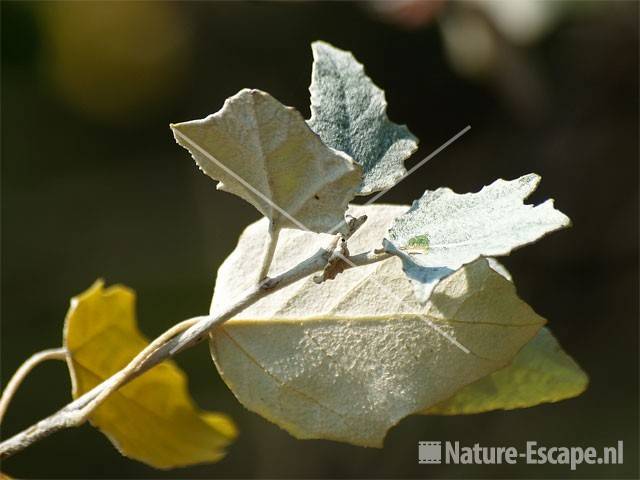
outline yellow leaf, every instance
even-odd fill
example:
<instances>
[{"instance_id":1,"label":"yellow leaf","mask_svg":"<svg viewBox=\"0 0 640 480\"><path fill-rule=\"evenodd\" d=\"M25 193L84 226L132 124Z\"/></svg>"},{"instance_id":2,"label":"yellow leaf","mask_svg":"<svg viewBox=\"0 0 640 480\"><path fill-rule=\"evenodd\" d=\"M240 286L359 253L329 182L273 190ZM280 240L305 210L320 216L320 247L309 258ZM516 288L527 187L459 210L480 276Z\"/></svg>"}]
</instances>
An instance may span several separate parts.
<instances>
[{"instance_id":1,"label":"yellow leaf","mask_svg":"<svg viewBox=\"0 0 640 480\"><path fill-rule=\"evenodd\" d=\"M422 412L424 414L453 415L478 413L500 409L505 410L528 407L547 402L554 402L577 396L587 388L588 377L569 355L565 353L549 330L543 327L536 337L521 350L510 365L462 389L452 397Z\"/></svg>"},{"instance_id":2,"label":"yellow leaf","mask_svg":"<svg viewBox=\"0 0 640 480\"><path fill-rule=\"evenodd\" d=\"M90 422L105 434L122 454L157 468L166 469L219 460L226 454L224 449L237 435L236 428L232 421L223 414L198 410L188 393L186 374L173 362L167 360L110 395L91 415ZM135 317L135 293L124 286L112 286L105 289L102 281L97 281L91 288L73 299L65 322L64 343L68 351L67 361L71 376L73 397L77 398L124 367L137 354L149 344L138 328Z\"/></svg>"}]
</instances>

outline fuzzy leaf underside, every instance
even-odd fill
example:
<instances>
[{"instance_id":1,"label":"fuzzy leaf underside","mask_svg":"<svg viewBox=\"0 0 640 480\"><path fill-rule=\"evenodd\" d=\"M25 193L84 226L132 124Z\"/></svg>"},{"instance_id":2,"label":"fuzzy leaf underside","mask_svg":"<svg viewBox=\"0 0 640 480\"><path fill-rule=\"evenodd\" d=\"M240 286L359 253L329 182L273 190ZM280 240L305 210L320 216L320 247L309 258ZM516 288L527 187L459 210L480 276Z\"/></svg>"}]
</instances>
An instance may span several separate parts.
<instances>
[{"instance_id":1,"label":"fuzzy leaf underside","mask_svg":"<svg viewBox=\"0 0 640 480\"><path fill-rule=\"evenodd\" d=\"M476 193L458 194L447 188L441 188L434 191L426 191L420 199L415 201L409 210L395 220L384 241L385 249L401 258L405 272L415 285L416 295L425 303L436 284L446 275L481 256L489 257L507 255L515 249L535 241L546 234L570 225L569 218L553 207L553 200L548 200L537 206L524 204L524 200L535 190L540 180L538 175L530 174L511 181L499 179Z\"/></svg>"},{"instance_id":2,"label":"fuzzy leaf underside","mask_svg":"<svg viewBox=\"0 0 640 480\"><path fill-rule=\"evenodd\" d=\"M490 268L486 259L480 259L452 274L438 285L428 304L422 305L417 301L397 259L392 257L382 262L346 270L334 279L319 285L306 278L265 297L215 331L210 342L212 355L223 378L241 403L300 438L325 438L366 446L381 446L387 430L407 415L418 412L443 401L465 386L507 365L522 347L535 336L545 321L517 297L513 284ZM213 314L251 285L251 274L260 255L253 246L268 228L264 220L248 226L240 238L238 246L219 269L212 305ZM368 220L349 241L350 252L355 253L375 248L391 223L407 207L378 206L350 207L349 213L355 216L368 215ZM326 244L330 237L285 229L273 263L274 271L282 271L293 266ZM451 339L471 351L466 354Z\"/></svg>"},{"instance_id":3,"label":"fuzzy leaf underside","mask_svg":"<svg viewBox=\"0 0 640 480\"><path fill-rule=\"evenodd\" d=\"M423 414L444 415L472 414L495 410L507 410L530 407L543 403L555 402L580 395L588 386L588 377L575 361L565 353L549 329L543 327L536 336L516 356L510 365L462 389L452 397L422 412Z\"/></svg>"},{"instance_id":4,"label":"fuzzy leaf underside","mask_svg":"<svg viewBox=\"0 0 640 480\"><path fill-rule=\"evenodd\" d=\"M309 89L311 94L311 118L307 121L313 131L317 133L328 146L346 153L362 166L364 171L362 184L358 193L364 195L389 188L396 184L406 173L404 162L417 148L418 139L403 125L397 125L389 120L386 112L387 104L383 90L377 87L365 73L363 67L350 52L340 50L325 42L317 41L312 44L313 58L312 81Z\"/></svg>"},{"instance_id":5,"label":"fuzzy leaf underside","mask_svg":"<svg viewBox=\"0 0 640 480\"><path fill-rule=\"evenodd\" d=\"M348 203L354 196L361 181L361 168L346 154L327 147L310 129L300 114L294 109L283 105L270 95L262 91L245 89L226 100L222 109L207 118L171 125L176 141L190 152L199 167L210 177L219 181L218 188L236 194L256 207L261 213L272 221L276 230L283 227L306 229L316 232L345 231L344 213Z\"/></svg>"}]
</instances>

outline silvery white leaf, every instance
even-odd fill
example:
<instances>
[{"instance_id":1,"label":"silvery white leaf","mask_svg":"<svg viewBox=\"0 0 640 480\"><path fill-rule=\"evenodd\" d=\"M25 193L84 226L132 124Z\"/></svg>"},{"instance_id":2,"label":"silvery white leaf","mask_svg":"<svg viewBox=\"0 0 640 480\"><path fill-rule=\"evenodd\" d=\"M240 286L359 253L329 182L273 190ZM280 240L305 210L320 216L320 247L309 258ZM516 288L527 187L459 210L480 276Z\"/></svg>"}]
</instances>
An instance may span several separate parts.
<instances>
[{"instance_id":1,"label":"silvery white leaf","mask_svg":"<svg viewBox=\"0 0 640 480\"><path fill-rule=\"evenodd\" d=\"M311 230L317 232L341 231L345 229L344 215L348 202L353 198L361 181L361 168L345 154L327 147L309 128L298 111L283 105L270 95L258 90L244 89L226 101L221 110L203 119L171 125L176 141L190 152L199 167L210 177L220 181L217 188L236 194L253 205L271 221L275 230L285 227Z\"/></svg>"},{"instance_id":2,"label":"silvery white leaf","mask_svg":"<svg viewBox=\"0 0 640 480\"><path fill-rule=\"evenodd\" d=\"M450 398L420 413L430 415L454 415L479 413L498 409L503 410L532 407L541 403L561 401L579 395L586 389L589 382L588 376L580 367L564 350L548 328L542 327L533 339L522 348L514 358L510 365L487 376L463 388Z\"/></svg>"},{"instance_id":3,"label":"silvery white leaf","mask_svg":"<svg viewBox=\"0 0 640 480\"><path fill-rule=\"evenodd\" d=\"M435 287L441 280L456 271L447 267L426 267L416 264L412 257L406 253L398 249L388 240L384 239L383 244L386 251L399 257L402 263L402 269L411 282L413 286L416 297L421 303L426 303Z\"/></svg>"},{"instance_id":4,"label":"silvery white leaf","mask_svg":"<svg viewBox=\"0 0 640 480\"><path fill-rule=\"evenodd\" d=\"M213 358L225 382L244 405L300 438L323 438L367 446L380 446L388 429L409 414L422 411L450 397L461 388L505 366L538 331L545 321L517 296L513 284L490 268L484 257L449 275L440 282L425 305L418 302L397 258L393 257L380 262L346 270L333 279L317 285L310 276L262 298L213 332L210 344ZM267 223L264 219L249 226L241 236L237 247L219 268L211 309L214 315L254 284L253 274L261 252L254 247L266 233ZM392 222L407 207L386 205L350 206L348 213L356 217L367 215L368 219L349 241L349 251L355 254L376 248ZM294 266L327 244L331 237L284 229L273 261L274 271L282 272Z\"/></svg>"},{"instance_id":5,"label":"silvery white leaf","mask_svg":"<svg viewBox=\"0 0 640 480\"><path fill-rule=\"evenodd\" d=\"M307 121L313 131L317 133L328 146L347 153L364 168L364 177L358 194L365 195L389 188L396 184L406 172L404 162L417 148L417 138L410 133L406 126L393 123L388 118L386 112L387 104L384 91L377 87L365 73L363 67L350 52L344 51L324 42L317 41L312 44L314 61L310 88L311 98L311 118Z\"/></svg>"},{"instance_id":6,"label":"silvery white leaf","mask_svg":"<svg viewBox=\"0 0 640 480\"><path fill-rule=\"evenodd\" d=\"M397 218L388 233L386 250L402 257L405 271L416 285L416 293L422 301L427 301L425 296L438 280L432 273L434 268L447 268L455 270L481 256L497 256L509 254L512 250L535 241L548 233L570 225L569 218L553 207L553 200L548 200L537 206L522 203L536 188L541 178L537 174L529 174L512 181L498 180L476 193L458 194L447 188L441 188L435 191L428 191L404 214Z\"/></svg>"}]
</instances>

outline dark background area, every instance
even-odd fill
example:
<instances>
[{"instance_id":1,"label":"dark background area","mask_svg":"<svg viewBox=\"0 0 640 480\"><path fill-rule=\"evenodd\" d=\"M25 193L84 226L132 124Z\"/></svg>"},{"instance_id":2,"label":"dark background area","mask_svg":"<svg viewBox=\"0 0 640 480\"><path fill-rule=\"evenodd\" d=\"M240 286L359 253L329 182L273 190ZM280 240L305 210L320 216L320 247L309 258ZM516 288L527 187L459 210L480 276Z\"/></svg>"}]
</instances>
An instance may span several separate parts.
<instances>
[{"instance_id":1,"label":"dark background area","mask_svg":"<svg viewBox=\"0 0 640 480\"><path fill-rule=\"evenodd\" d=\"M89 426L57 433L4 462L1 469L16 478L119 478L320 477L638 478L638 2L562 2L544 32L526 41L493 27L491 17L471 4L416 3L399 13L388 5L365 3L164 3L156 2L66 3L2 2L2 303L1 370L3 383L32 352L60 345L63 321L70 297L86 289L98 276L136 289L141 329L151 338L179 320L207 312L217 268L234 246L238 235L259 213L238 198L215 190L215 183L199 172L184 150L175 144L167 124L202 117L219 109L226 98L244 87L260 88L309 116L310 42L319 38L353 52L387 94L390 119L407 125L421 141L420 150L406 163L410 167L469 124L473 129L383 198L386 203L409 203L425 190L447 185L458 192L475 191L499 177L511 179L533 171L544 177L533 201L552 197L575 225L505 259L522 297L547 319L556 337L592 378L587 392L575 399L523 410L457 417L409 417L390 431L382 450L358 448L328 441L300 441L241 406L220 379L203 344L177 359L190 375L190 389L201 407L229 412L240 428L240 436L222 462L163 473L120 456L106 438ZM624 466L581 465L574 473L565 466L454 466L417 464L417 440L447 440L522 448L528 439L544 445L604 447L625 440ZM13 401L2 430L6 438L69 401L70 384L64 364L43 364L29 377ZM465 48L481 45L460 19L474 19L493 40L493 53L480 67L459 62ZM446 39L463 38L456 56Z\"/></svg>"}]
</instances>

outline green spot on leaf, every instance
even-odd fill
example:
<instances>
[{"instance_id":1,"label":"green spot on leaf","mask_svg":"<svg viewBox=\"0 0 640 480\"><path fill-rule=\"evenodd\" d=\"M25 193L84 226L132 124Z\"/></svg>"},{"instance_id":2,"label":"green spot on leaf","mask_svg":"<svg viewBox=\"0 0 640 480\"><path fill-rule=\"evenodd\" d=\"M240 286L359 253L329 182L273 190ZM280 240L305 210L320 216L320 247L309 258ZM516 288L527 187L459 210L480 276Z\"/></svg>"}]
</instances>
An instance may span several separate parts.
<instances>
[{"instance_id":1,"label":"green spot on leaf","mask_svg":"<svg viewBox=\"0 0 640 480\"><path fill-rule=\"evenodd\" d=\"M413 252L418 253L427 253L429 245L429 237L425 234L412 237L408 241L405 247L400 248L411 253Z\"/></svg>"}]
</instances>

